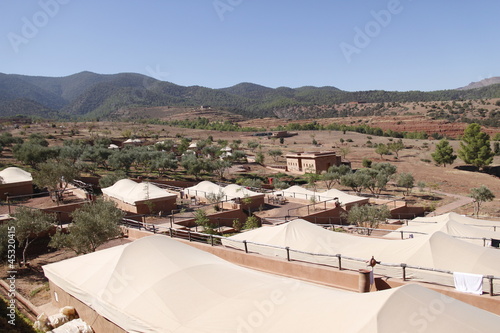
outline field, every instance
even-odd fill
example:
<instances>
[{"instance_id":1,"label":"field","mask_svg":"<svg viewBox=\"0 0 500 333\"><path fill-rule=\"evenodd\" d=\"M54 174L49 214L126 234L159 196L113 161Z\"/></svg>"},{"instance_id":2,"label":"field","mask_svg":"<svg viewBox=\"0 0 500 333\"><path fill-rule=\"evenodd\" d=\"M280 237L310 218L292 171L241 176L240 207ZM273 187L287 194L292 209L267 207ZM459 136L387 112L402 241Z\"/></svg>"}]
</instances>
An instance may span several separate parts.
<instances>
[{"instance_id":1,"label":"field","mask_svg":"<svg viewBox=\"0 0 500 333\"><path fill-rule=\"evenodd\" d=\"M393 138L366 135L354 132L328 131L298 131L296 136L285 138L284 143L280 144L279 140L252 136L252 133L215 131L181 128L169 126L126 122L88 122L54 123L41 122L36 124L25 125L17 129L7 128L13 135L25 137L33 133L41 133L49 136L51 145L62 145L63 141L69 139L89 139L97 137L108 137L118 141L125 141L127 136L133 135L144 140L146 145L167 139L180 141L179 137L188 137L194 141L212 136L215 141L220 140L241 140L241 147L251 154L246 145L248 141L258 141L266 158L264 164L285 165L285 159L280 157L276 163L265 153L272 149L279 149L284 153L306 151L336 151L339 155L343 150L346 159L351 162L353 168L361 168L363 158L367 158L375 162L390 162L397 166L398 172L405 172L413 174L416 183L421 182L426 183L426 188L452 194L467 196L471 188L485 184L497 197L493 202L485 203L481 213L500 217L500 209L497 204L500 199L500 182L498 177L492 174L497 172L500 166L500 157L495 157L490 173L473 171L458 158L453 165L442 167L434 165L431 155L438 141L431 139L403 139L406 149L400 152L398 158L394 155L377 155L373 146L378 143L389 143ZM333 121L348 124L356 124L363 123L397 131L408 131L435 130L445 136L453 137L460 134L467 125L463 123L448 123L442 120L432 120L418 116L358 117L293 121L299 123L316 122L326 124ZM277 119L256 119L239 122L241 126L268 128L287 124L291 120ZM249 164L250 171L264 177L276 172L255 164ZM7 149L0 162L7 166L14 162ZM473 214L472 204L459 209L459 213ZM388 187L389 193L401 196L401 190L394 187ZM450 144L458 151L460 140L451 140ZM487 128L491 136L500 133L500 129ZM448 200L432 203L436 207ZM313 146L313 140L318 143Z\"/></svg>"}]
</instances>

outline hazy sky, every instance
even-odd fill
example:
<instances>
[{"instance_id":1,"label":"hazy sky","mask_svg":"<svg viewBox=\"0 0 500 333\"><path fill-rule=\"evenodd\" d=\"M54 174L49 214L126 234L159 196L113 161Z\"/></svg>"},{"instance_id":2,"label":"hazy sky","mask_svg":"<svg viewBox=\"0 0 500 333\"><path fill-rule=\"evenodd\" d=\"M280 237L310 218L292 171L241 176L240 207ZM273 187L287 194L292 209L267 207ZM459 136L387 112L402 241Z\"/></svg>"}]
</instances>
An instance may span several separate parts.
<instances>
[{"instance_id":1,"label":"hazy sky","mask_svg":"<svg viewBox=\"0 0 500 333\"><path fill-rule=\"evenodd\" d=\"M500 76L500 1L496 0L287 0L100 0L22 0L2 0L0 4L0 72L48 76L65 76L86 70L99 73L137 72L182 85L199 85L214 88L226 87L242 82L251 82L271 87L286 86L333 86L346 90L432 90L454 88L492 76Z\"/></svg>"}]
</instances>

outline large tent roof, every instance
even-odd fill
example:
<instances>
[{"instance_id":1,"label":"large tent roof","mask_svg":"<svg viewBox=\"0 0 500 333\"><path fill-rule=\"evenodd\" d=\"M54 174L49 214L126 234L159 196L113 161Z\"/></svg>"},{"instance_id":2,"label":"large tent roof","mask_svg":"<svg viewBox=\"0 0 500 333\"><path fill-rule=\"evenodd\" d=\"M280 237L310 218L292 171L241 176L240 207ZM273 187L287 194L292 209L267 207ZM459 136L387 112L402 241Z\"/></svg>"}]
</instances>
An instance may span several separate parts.
<instances>
[{"instance_id":1,"label":"large tent roof","mask_svg":"<svg viewBox=\"0 0 500 333\"><path fill-rule=\"evenodd\" d=\"M118 181L110 187L101 189L104 194L122 201L126 203L134 205L138 203L150 200L155 200L165 198L171 198L176 197L176 195L168 192L148 182L137 183L129 179L123 179Z\"/></svg>"},{"instance_id":2,"label":"large tent roof","mask_svg":"<svg viewBox=\"0 0 500 333\"><path fill-rule=\"evenodd\" d=\"M439 308L439 313L435 313L432 319L424 323L429 331L442 332L494 332L500 325L500 317L417 285L410 285L380 292L363 294L345 292L247 269L227 262L213 255L161 235L156 235L139 239L132 243L65 260L44 266L44 271L49 280L128 332L175 332L179 333L196 332L347 332L417 332L419 327L410 327L407 322L422 309Z\"/></svg>"},{"instance_id":3,"label":"large tent roof","mask_svg":"<svg viewBox=\"0 0 500 333\"><path fill-rule=\"evenodd\" d=\"M475 244L482 245L483 243L483 238L490 239L500 239L500 227L497 232L480 227L472 226L475 225L480 225L479 223L492 223L488 225L495 225L495 222L491 221L487 222L482 220L478 220L459 215L455 213L449 213L434 217L417 218L413 220L406 226L399 228L398 231L403 231L407 233L414 232L413 236L417 237L421 235L420 233L431 234L438 231L464 240ZM394 238L400 236L393 233L387 235L388 238ZM467 221L467 224L462 223ZM500 226L500 223L496 222Z\"/></svg>"},{"instance_id":4,"label":"large tent roof","mask_svg":"<svg viewBox=\"0 0 500 333\"><path fill-rule=\"evenodd\" d=\"M280 194L280 195L288 197L306 200L310 200L311 198L315 197L317 201L322 201L331 200L338 197L338 200L341 204L346 205L358 203L360 204L368 202L368 198L352 195L336 189L331 189L325 192L317 192L311 191L300 186L294 185L287 189L273 192L274 195Z\"/></svg>"},{"instance_id":5,"label":"large tent roof","mask_svg":"<svg viewBox=\"0 0 500 333\"><path fill-rule=\"evenodd\" d=\"M17 167L8 167L1 171L0 170L1 183L6 184L16 183L27 182L32 181L32 177L31 173L25 171Z\"/></svg>"},{"instance_id":6,"label":"large tent roof","mask_svg":"<svg viewBox=\"0 0 500 333\"><path fill-rule=\"evenodd\" d=\"M435 232L434 234L406 240L397 240L361 237L348 234L330 231L301 219L297 219L282 225L270 227L263 227L229 237L223 240L224 245L243 249L242 241L278 246L310 253L335 255L340 254L344 256L368 260L372 256L385 263L399 264L404 263L408 265L475 274L500 276L500 251L465 242L440 232ZM278 248L247 244L251 251L274 256L284 256L284 251ZM306 260L326 264L336 262L336 258L320 256L303 255L299 253L293 253L293 257L298 259L307 258Z\"/></svg>"},{"instance_id":7,"label":"large tent roof","mask_svg":"<svg viewBox=\"0 0 500 333\"><path fill-rule=\"evenodd\" d=\"M231 184L225 187L220 186L209 181L202 181L196 185L185 189L185 192L188 194L200 197L206 197L207 194L219 194L219 193L223 196L223 200L231 200L237 198L264 196L264 194L252 191L245 188L245 187L234 184Z\"/></svg>"},{"instance_id":8,"label":"large tent roof","mask_svg":"<svg viewBox=\"0 0 500 333\"><path fill-rule=\"evenodd\" d=\"M479 227L487 229L493 230L493 226L497 226L500 231L500 221L485 220L481 219L477 219L466 216L454 212L450 212L445 214L434 216L422 217L418 217L414 219L409 221L411 224L416 225L416 222L425 223L430 223L434 222L441 223L452 221L460 223L466 225Z\"/></svg>"}]
</instances>

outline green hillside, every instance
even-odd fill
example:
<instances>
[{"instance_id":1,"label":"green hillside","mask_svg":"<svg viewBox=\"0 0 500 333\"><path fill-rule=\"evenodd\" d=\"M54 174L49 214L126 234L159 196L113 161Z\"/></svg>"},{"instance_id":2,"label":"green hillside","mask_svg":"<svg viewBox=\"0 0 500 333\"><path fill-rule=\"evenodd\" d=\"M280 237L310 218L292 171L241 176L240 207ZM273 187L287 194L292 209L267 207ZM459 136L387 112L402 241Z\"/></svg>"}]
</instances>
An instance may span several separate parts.
<instances>
[{"instance_id":1,"label":"green hillside","mask_svg":"<svg viewBox=\"0 0 500 333\"><path fill-rule=\"evenodd\" d=\"M141 74L125 73L105 75L88 72L82 72L64 77L42 77L0 74L0 116L11 116L17 114L45 117L82 118L99 118L104 119L122 108L163 106L182 107L198 107L205 104L215 109L227 111L249 117L266 117L273 116L299 118L306 117L311 118L319 116L339 116L333 111L328 114L328 108L322 107L320 114L314 114L318 106L330 106L350 102L360 102L373 103L445 101L496 98L500 98L500 84L494 84L481 88L465 90L446 90L429 92L415 91L401 92L377 90L352 92L344 91L334 87L316 87L308 86L297 88L280 87L275 89L251 83L241 83L228 88L214 89L198 86L182 86L158 80ZM312 112L304 112L304 107L311 107ZM303 109L296 114L292 114L298 107Z\"/></svg>"}]
</instances>

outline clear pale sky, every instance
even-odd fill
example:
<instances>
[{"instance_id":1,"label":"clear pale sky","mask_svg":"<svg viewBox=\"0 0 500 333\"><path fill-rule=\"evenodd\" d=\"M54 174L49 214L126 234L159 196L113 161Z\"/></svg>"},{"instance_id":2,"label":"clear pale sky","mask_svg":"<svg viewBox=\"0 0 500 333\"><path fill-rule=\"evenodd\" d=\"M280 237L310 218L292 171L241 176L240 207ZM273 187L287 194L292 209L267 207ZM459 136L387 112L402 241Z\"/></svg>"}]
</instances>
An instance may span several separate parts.
<instances>
[{"instance_id":1,"label":"clear pale sky","mask_svg":"<svg viewBox=\"0 0 500 333\"><path fill-rule=\"evenodd\" d=\"M382 89L400 91L450 89L493 76L500 76L500 0L313 0L309 1L283 0L83 0L2 0L0 4L0 72L44 76L65 76L86 70L106 74L125 72L141 73L182 85L199 85L214 88L228 87L241 82L252 82L270 87L333 86L349 91Z\"/></svg>"}]
</instances>

